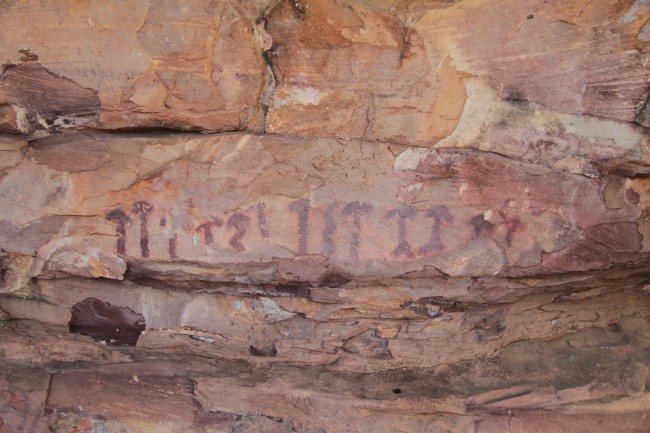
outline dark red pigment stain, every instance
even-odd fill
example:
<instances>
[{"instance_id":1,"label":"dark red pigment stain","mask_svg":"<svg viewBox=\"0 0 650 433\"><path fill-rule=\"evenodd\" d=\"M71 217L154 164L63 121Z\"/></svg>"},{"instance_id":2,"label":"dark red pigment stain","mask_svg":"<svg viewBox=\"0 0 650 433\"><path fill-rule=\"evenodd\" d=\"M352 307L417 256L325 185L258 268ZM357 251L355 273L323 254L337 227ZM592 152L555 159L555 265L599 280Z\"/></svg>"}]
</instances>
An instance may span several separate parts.
<instances>
[{"instance_id":1,"label":"dark red pigment stain","mask_svg":"<svg viewBox=\"0 0 650 433\"><path fill-rule=\"evenodd\" d=\"M410 245L406 239L406 219L414 217L417 212L414 208L405 206L400 208L389 211L386 215L390 219L397 217L398 225L398 234L399 238L398 245L394 250L392 254L396 257L403 255L409 258L415 257L413 251Z\"/></svg>"},{"instance_id":2,"label":"dark red pigment stain","mask_svg":"<svg viewBox=\"0 0 650 433\"><path fill-rule=\"evenodd\" d=\"M469 221L474 227L472 235L472 240L482 236L491 236L494 231L494 225L488 221L484 219L483 213L479 215L475 216Z\"/></svg>"},{"instance_id":3,"label":"dark red pigment stain","mask_svg":"<svg viewBox=\"0 0 650 433\"><path fill-rule=\"evenodd\" d=\"M196 228L196 233L203 231L204 235L204 240L206 244L211 245L214 241L214 237L212 231L212 227L223 227L223 221L218 217L212 217L212 221L203 224Z\"/></svg>"},{"instance_id":4,"label":"dark red pigment stain","mask_svg":"<svg viewBox=\"0 0 650 433\"><path fill-rule=\"evenodd\" d=\"M258 224L262 237L267 238L269 237L269 232L266 219L265 210L265 203L258 203L256 207L257 213Z\"/></svg>"},{"instance_id":5,"label":"dark red pigment stain","mask_svg":"<svg viewBox=\"0 0 650 433\"><path fill-rule=\"evenodd\" d=\"M640 202L640 195L635 191L631 188L627 188L625 191L625 197L628 202L634 204L639 204Z\"/></svg>"},{"instance_id":6,"label":"dark red pigment stain","mask_svg":"<svg viewBox=\"0 0 650 433\"><path fill-rule=\"evenodd\" d=\"M299 254L303 255L307 254L307 243L309 231L308 221L309 219L310 205L308 199L300 199L289 204L289 210L298 213L299 243Z\"/></svg>"},{"instance_id":7,"label":"dark red pigment stain","mask_svg":"<svg viewBox=\"0 0 650 433\"><path fill-rule=\"evenodd\" d=\"M420 254L427 254L431 252L440 251L444 249L444 246L441 239L441 228L442 222L451 222L454 220L446 206L435 206L426 213L426 216L433 218L433 223L430 241L420 248Z\"/></svg>"},{"instance_id":8,"label":"dark red pigment stain","mask_svg":"<svg viewBox=\"0 0 650 433\"><path fill-rule=\"evenodd\" d=\"M92 297L90 297L74 305L72 309L72 317L69 323L69 332L88 336L97 341L103 341L112 346L135 346L141 333L146 328L144 317L127 307L119 307Z\"/></svg>"},{"instance_id":9,"label":"dark red pigment stain","mask_svg":"<svg viewBox=\"0 0 650 433\"><path fill-rule=\"evenodd\" d=\"M168 241L168 249L169 257L172 259L176 259L178 258L177 245L178 239L178 235L175 233Z\"/></svg>"},{"instance_id":10,"label":"dark red pigment stain","mask_svg":"<svg viewBox=\"0 0 650 433\"><path fill-rule=\"evenodd\" d=\"M8 269L11 265L6 257L0 257L0 287L5 287L6 285L6 278L9 271Z\"/></svg>"},{"instance_id":11,"label":"dark red pigment stain","mask_svg":"<svg viewBox=\"0 0 650 433\"><path fill-rule=\"evenodd\" d=\"M366 203L361 204L361 203L357 201L348 204L343 210L344 215L352 216L352 236L350 244L350 261L359 261L358 250L360 245L361 227L361 213L369 214L373 208L370 204Z\"/></svg>"},{"instance_id":12,"label":"dark red pigment stain","mask_svg":"<svg viewBox=\"0 0 650 433\"><path fill-rule=\"evenodd\" d=\"M141 257L149 257L149 248L148 244L149 240L148 233L148 217L149 213L153 210L153 205L146 201L138 201L133 203L131 211L134 214L140 216L140 237Z\"/></svg>"},{"instance_id":13,"label":"dark red pigment stain","mask_svg":"<svg viewBox=\"0 0 650 433\"><path fill-rule=\"evenodd\" d=\"M178 235L175 232L172 237L168 239L168 253L170 258L173 259L178 259L177 248ZM160 227L166 227L167 221L165 216L161 217L159 223Z\"/></svg>"},{"instance_id":14,"label":"dark red pigment stain","mask_svg":"<svg viewBox=\"0 0 650 433\"><path fill-rule=\"evenodd\" d=\"M505 239L507 244L507 246L511 246L513 239L515 233L525 228L525 226L518 217L511 217L509 218L505 218L507 227L507 231Z\"/></svg>"},{"instance_id":15,"label":"dark red pigment stain","mask_svg":"<svg viewBox=\"0 0 650 433\"><path fill-rule=\"evenodd\" d=\"M241 242L247 232L246 228L250 225L251 221L249 217L242 213L237 212L230 216L227 222L227 227L231 228L236 230L236 232L232 237L229 242L232 248L237 251L242 251L246 249Z\"/></svg>"},{"instance_id":16,"label":"dark red pigment stain","mask_svg":"<svg viewBox=\"0 0 650 433\"><path fill-rule=\"evenodd\" d=\"M117 242L117 252L120 254L126 254L126 226L131 223L131 219L126 215L122 209L116 208L106 214L106 220L117 223L117 227L116 231L118 235Z\"/></svg>"},{"instance_id":17,"label":"dark red pigment stain","mask_svg":"<svg viewBox=\"0 0 650 433\"><path fill-rule=\"evenodd\" d=\"M513 201L511 198L505 201L503 208L499 210L499 214L503 220L507 230L506 234L505 239L507 246L511 246L512 244L515 233L523 230L526 228L526 224L518 217L509 215L506 209L510 207Z\"/></svg>"}]
</instances>

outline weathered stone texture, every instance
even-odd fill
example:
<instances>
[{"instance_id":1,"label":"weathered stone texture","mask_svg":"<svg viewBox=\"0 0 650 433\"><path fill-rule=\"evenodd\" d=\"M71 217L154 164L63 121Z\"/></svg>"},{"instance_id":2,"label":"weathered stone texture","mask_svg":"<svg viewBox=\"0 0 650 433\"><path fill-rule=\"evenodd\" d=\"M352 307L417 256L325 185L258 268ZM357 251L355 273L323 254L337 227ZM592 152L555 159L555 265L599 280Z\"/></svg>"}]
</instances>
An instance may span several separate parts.
<instances>
[{"instance_id":1,"label":"weathered stone texture","mask_svg":"<svg viewBox=\"0 0 650 433\"><path fill-rule=\"evenodd\" d=\"M242 129L263 130L262 98L268 81L267 66L260 54L262 47L253 32L254 22L260 11L255 2L197 1L144 1L117 3L70 2L63 0L43 3L37 1L3 2L0 17L0 60L7 65L27 63L32 66L5 67L0 93L0 103L7 104L6 112L20 120L13 128L26 133L32 128L69 127L65 118L80 116L92 108L98 116L92 126L106 129L152 127L215 131L224 131ZM96 94L97 104L67 103L73 96L60 87L62 81L56 77L64 77L66 82ZM28 113L45 103L43 109L60 111L49 118L39 111L43 120L34 125ZM44 97L34 83L43 80L43 89L53 88L44 95L50 101L33 102ZM31 85L16 96L25 81Z\"/></svg>"},{"instance_id":2,"label":"weathered stone texture","mask_svg":"<svg viewBox=\"0 0 650 433\"><path fill-rule=\"evenodd\" d=\"M219 266L220 272L211 271L210 281L250 283L297 282L317 283L328 271L346 276L342 283L354 277L395 277L428 268L449 276L525 275L601 269L617 263L636 263L647 257L644 238L638 231L647 188L640 180L624 179L611 187L605 160L591 159L588 167L550 168L540 163L524 163L488 152L459 149L417 150L407 147L328 139L304 139L234 134L211 137L167 135L151 136L76 135L33 140L23 151L25 157L16 167L5 170L3 200L6 251L29 254L29 247L42 259L45 273L122 278L129 259L146 266L181 270L187 261ZM50 179L27 197L21 194L23 184L38 185L42 179ZM609 207L602 190L618 198L615 210Z\"/></svg>"},{"instance_id":3,"label":"weathered stone texture","mask_svg":"<svg viewBox=\"0 0 650 433\"><path fill-rule=\"evenodd\" d=\"M538 432L647 432L650 421L650 183L648 55L650 3L643 0L435 0L223 0L109 2L0 0L0 432L111 433L167 432L290 433L415 432L455 433Z\"/></svg>"}]
</instances>

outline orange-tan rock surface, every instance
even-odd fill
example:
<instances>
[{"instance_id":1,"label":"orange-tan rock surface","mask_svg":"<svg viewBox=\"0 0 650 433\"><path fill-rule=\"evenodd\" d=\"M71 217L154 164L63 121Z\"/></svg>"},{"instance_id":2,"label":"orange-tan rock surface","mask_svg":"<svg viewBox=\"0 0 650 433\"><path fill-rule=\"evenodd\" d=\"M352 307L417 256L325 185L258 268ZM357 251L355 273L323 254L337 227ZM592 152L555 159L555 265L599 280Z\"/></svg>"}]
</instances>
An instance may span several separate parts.
<instances>
[{"instance_id":1,"label":"orange-tan rock surface","mask_svg":"<svg viewBox=\"0 0 650 433\"><path fill-rule=\"evenodd\" d=\"M0 0L0 433L268 432L273 433L429 432L441 433L552 432L647 432L650 427L650 213L649 85L650 3L644 0L458 0L454 1L384 0L216 0L123 2Z\"/></svg>"},{"instance_id":2,"label":"orange-tan rock surface","mask_svg":"<svg viewBox=\"0 0 650 433\"><path fill-rule=\"evenodd\" d=\"M44 3L37 1L3 2L0 17L1 36L0 61L5 64L0 95L0 103L4 104L5 129L15 132L47 131L76 126L80 117L96 128L117 129L151 127L214 131L225 131L242 129L263 130L264 119L262 105L268 80L267 66L261 55L262 43L253 31L260 6L253 1L241 2L214 1L164 2L144 1L112 4L61 0ZM67 87L77 86L77 92L87 92L90 96L73 94Z\"/></svg>"}]
</instances>

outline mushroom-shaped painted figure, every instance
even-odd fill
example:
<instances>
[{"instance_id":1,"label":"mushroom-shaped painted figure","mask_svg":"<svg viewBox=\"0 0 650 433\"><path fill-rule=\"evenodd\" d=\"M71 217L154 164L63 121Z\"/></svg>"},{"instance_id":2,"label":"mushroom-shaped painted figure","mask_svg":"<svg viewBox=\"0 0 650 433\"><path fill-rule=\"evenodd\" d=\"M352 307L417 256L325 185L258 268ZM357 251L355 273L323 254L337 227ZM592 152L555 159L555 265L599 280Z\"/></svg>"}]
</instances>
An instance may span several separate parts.
<instances>
[{"instance_id":1,"label":"mushroom-shaped painted figure","mask_svg":"<svg viewBox=\"0 0 650 433\"><path fill-rule=\"evenodd\" d=\"M153 210L153 205L146 201L137 201L132 205L131 212L136 215L139 215L140 219L140 237L141 257L149 257L149 248L148 243L149 239L148 234L148 217L149 213Z\"/></svg>"}]
</instances>

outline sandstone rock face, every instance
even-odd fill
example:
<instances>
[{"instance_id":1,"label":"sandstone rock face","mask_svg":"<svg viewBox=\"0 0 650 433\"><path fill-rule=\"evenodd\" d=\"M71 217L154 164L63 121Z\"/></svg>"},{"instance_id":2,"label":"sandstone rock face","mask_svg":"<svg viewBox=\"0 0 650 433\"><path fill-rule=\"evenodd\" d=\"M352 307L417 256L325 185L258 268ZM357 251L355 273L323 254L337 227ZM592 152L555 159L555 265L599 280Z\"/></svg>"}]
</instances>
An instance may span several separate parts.
<instances>
[{"instance_id":1,"label":"sandstone rock face","mask_svg":"<svg viewBox=\"0 0 650 433\"><path fill-rule=\"evenodd\" d=\"M365 432L647 432L650 419L650 179L648 58L650 3L642 0L556 1L547 0L368 1L300 0L87 2L0 0L0 355L0 432L263 432L336 433Z\"/></svg>"},{"instance_id":2,"label":"sandstone rock face","mask_svg":"<svg viewBox=\"0 0 650 433\"><path fill-rule=\"evenodd\" d=\"M268 79L267 66L260 53L264 46L253 31L261 6L252 1L234 5L225 1L157 2L151 1L117 4L73 3L64 0L48 2L4 2L0 25L2 29L0 57L5 65L0 103L4 104L10 131L29 132L32 128L51 131L57 127L76 126L77 122L65 122L70 117L92 117L92 125L97 128L114 129L152 127L215 131L246 129L257 131L263 130L262 102ZM74 96L60 81L78 86L77 92L90 92L93 104L67 103ZM33 122L31 111L39 111L42 121ZM41 109L43 95L51 100ZM11 129L13 117L19 120Z\"/></svg>"}]
</instances>

